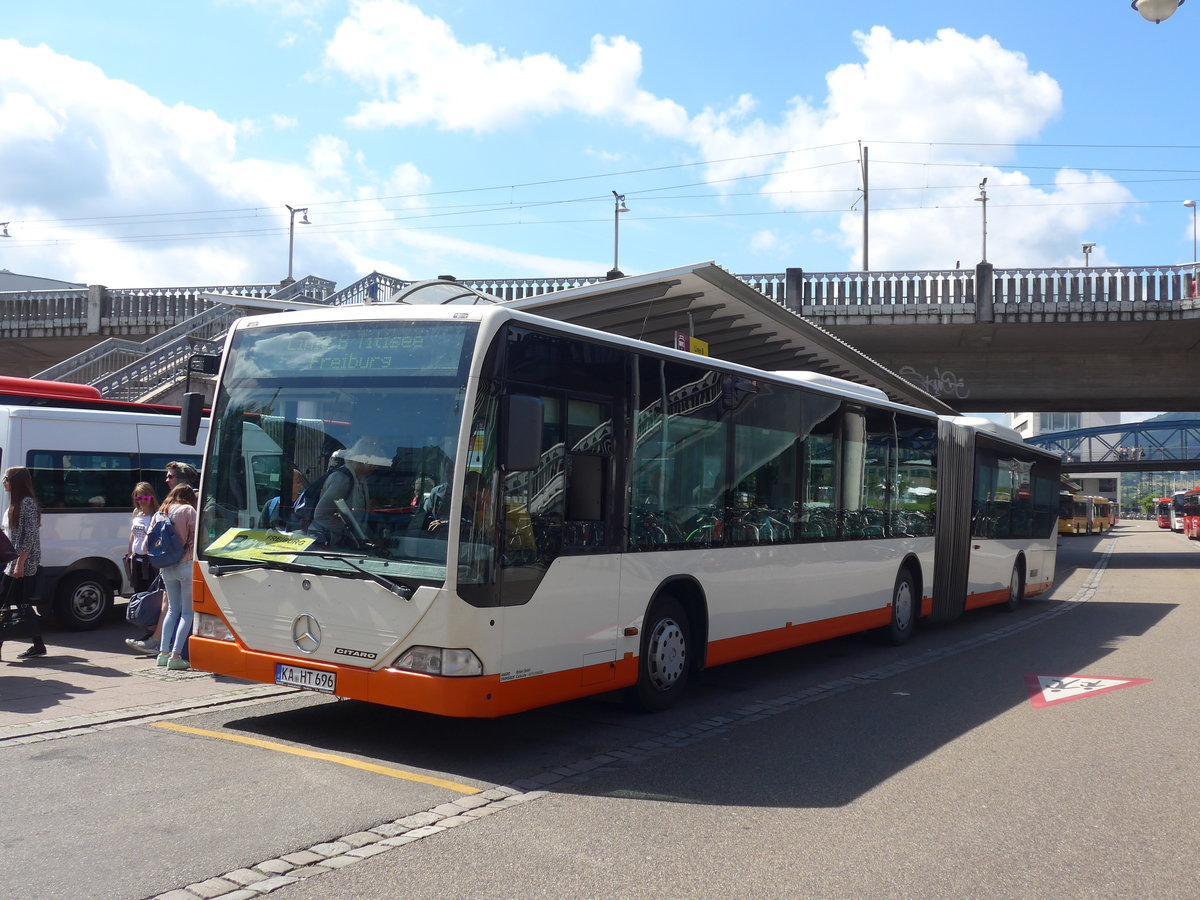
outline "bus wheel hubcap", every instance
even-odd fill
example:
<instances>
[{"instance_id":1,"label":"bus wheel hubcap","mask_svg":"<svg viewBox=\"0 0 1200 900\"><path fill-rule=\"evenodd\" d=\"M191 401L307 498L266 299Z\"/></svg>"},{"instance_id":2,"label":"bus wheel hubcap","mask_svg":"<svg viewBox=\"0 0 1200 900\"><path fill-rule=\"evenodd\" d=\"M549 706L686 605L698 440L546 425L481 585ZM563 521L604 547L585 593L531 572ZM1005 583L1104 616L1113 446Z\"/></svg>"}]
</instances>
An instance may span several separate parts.
<instances>
[{"instance_id":1,"label":"bus wheel hubcap","mask_svg":"<svg viewBox=\"0 0 1200 900\"><path fill-rule=\"evenodd\" d=\"M897 627L904 630L909 626L913 613L913 599L910 585L905 581L898 587L894 602L894 616Z\"/></svg>"},{"instance_id":2,"label":"bus wheel hubcap","mask_svg":"<svg viewBox=\"0 0 1200 900\"><path fill-rule=\"evenodd\" d=\"M666 690L672 687L682 675L686 661L686 644L682 630L674 620L664 619L657 624L650 643L649 666L648 674L654 687L660 690Z\"/></svg>"}]
</instances>

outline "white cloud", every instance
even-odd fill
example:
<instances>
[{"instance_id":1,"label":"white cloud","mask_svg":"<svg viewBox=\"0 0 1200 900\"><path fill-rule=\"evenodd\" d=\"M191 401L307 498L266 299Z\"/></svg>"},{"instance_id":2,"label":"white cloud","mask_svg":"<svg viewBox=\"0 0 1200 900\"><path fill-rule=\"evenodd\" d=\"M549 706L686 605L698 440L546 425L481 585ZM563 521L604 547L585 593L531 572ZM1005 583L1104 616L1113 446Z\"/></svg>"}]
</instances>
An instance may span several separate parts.
<instances>
[{"instance_id":1,"label":"white cloud","mask_svg":"<svg viewBox=\"0 0 1200 900\"><path fill-rule=\"evenodd\" d=\"M767 229L756 232L750 239L750 247L756 252L769 252L775 250L780 244L778 233L773 230Z\"/></svg>"},{"instance_id":2,"label":"white cloud","mask_svg":"<svg viewBox=\"0 0 1200 900\"><path fill-rule=\"evenodd\" d=\"M747 93L726 108L707 107L691 115L674 101L653 95L642 87L642 49L627 37L594 36L587 61L574 70L547 52L516 57L488 44L461 44L446 23L401 0L356 1L326 48L325 66L357 82L369 95L348 122L362 128L429 126L480 133L519 126L531 119L569 113L624 122L679 142L706 160L705 179L720 192L760 187L764 201L781 210L827 214L839 210L836 238L856 265L861 253L862 213L848 211L861 192L860 141L870 152L872 263L890 267L953 265L955 259L973 259L969 238L978 233L977 181L991 175L995 203L989 221L989 255L1021 260L1023 265L1058 264L1062 249L1050 236L1090 227L1115 215L1131 195L1105 177L1061 174L1056 185L1040 188L1021 173L998 168L1013 155L1012 143L1034 139L1062 110L1061 88L1049 75L1031 70L1026 58L986 36L973 38L945 28L928 40L899 40L884 26L852 36L862 61L840 65L826 77L827 93L818 103L794 96L774 117ZM1021 209L1040 208L1036 223Z\"/></svg>"},{"instance_id":3,"label":"white cloud","mask_svg":"<svg viewBox=\"0 0 1200 900\"><path fill-rule=\"evenodd\" d=\"M0 98L0 145L20 140L35 141L50 141L62 132L62 124L53 112L28 93L13 91Z\"/></svg>"},{"instance_id":4,"label":"white cloud","mask_svg":"<svg viewBox=\"0 0 1200 900\"><path fill-rule=\"evenodd\" d=\"M46 47L29 48L10 40L0 40L0 107L9 114L0 116L0 195L15 238L5 244L5 265L13 270L112 286L270 282L285 274L288 218L284 204L309 204L314 225L296 236L296 271L352 279L368 272L358 264L370 254L383 261L398 255L393 247L421 246L423 257L452 265L457 253L479 262L479 269L529 266L548 271L575 270L575 260L556 261L431 235L408 236L394 223L396 213L370 197L425 194L432 185L413 162L396 163L382 179L374 175L343 138L319 134L308 142L304 161L293 162L251 158L238 153L238 137L254 130L247 121L224 121L214 112L180 104L169 106L135 86L107 77L98 67L56 53ZM422 204L418 196L388 204L408 209ZM349 214L337 201L363 197ZM233 209L231 216L195 211ZM266 119L287 127L286 118Z\"/></svg>"},{"instance_id":5,"label":"white cloud","mask_svg":"<svg viewBox=\"0 0 1200 900\"><path fill-rule=\"evenodd\" d=\"M457 41L446 22L429 16L410 3L387 0L366 0L352 4L351 13L338 27L325 52L325 65L363 86L375 98L362 103L348 124L361 128L403 127L431 124L443 129L485 132L519 127L530 118L572 111L597 118L620 114L622 119L666 132L681 133L687 120L683 108L671 101L659 99L636 87L641 74L641 49L626 37L593 37L590 57L575 71L547 52L514 58L486 44L465 45Z\"/></svg>"}]
</instances>

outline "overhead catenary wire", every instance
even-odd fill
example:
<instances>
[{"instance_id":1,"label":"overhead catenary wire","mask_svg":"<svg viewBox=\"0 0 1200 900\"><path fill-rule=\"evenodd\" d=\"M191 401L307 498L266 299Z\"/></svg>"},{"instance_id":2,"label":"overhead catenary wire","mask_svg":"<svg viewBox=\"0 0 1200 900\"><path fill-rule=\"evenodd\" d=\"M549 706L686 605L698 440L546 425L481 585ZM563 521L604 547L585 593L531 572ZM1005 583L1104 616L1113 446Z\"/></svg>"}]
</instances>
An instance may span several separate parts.
<instances>
[{"instance_id":1,"label":"overhead catenary wire","mask_svg":"<svg viewBox=\"0 0 1200 900\"><path fill-rule=\"evenodd\" d=\"M845 159L787 168L626 190L628 196L664 201L741 197L834 196L861 192L859 186L798 188L786 190L724 191L684 194L671 192L784 177L839 166L859 166L853 141L730 157L502 185L364 197L309 201L306 206L323 208L326 216L341 220L309 227L327 233L360 233L372 225L419 229L560 225L601 221L607 217L546 219L528 218L523 213L547 207L611 202L606 194L557 198L516 200L516 190L741 163L842 149L850 150ZM204 222L214 223L251 219L285 219L276 208L260 206L134 213L88 217L11 219L13 225L22 228L9 247L100 241L126 243L272 236L286 231L286 227L208 229L155 233L113 234L106 229ZM1095 164L1008 165L1018 171L1055 171L1068 170L1175 177L1026 182L1011 187L1021 188L1186 183L1200 181L1200 169L1115 167ZM880 146L925 146L989 148L1192 151L1200 148L1192 145L1054 144L905 141L871 141ZM639 221L793 215L825 215L845 213L845 205L830 208L638 215ZM908 166L975 171L1006 168L991 162L938 162L872 158L873 167ZM1179 198L1141 199L1093 202L1078 200L1015 204L992 201L993 209L1038 207L1175 203ZM877 197L898 192L967 190L971 184L922 185L882 184L883 174L874 171L872 193ZM497 191L508 192L509 199L496 203L430 204L423 201ZM424 219L467 217L522 212L520 221L471 221L434 225L420 224ZM919 206L875 206L873 214L908 212L917 209L963 209L950 203L924 203ZM104 235L74 238L61 235L64 230L92 230L106 228ZM54 235L38 234L38 225L52 227ZM998 181L993 190L1002 191L1008 186ZM402 207L380 205L404 200Z\"/></svg>"}]
</instances>

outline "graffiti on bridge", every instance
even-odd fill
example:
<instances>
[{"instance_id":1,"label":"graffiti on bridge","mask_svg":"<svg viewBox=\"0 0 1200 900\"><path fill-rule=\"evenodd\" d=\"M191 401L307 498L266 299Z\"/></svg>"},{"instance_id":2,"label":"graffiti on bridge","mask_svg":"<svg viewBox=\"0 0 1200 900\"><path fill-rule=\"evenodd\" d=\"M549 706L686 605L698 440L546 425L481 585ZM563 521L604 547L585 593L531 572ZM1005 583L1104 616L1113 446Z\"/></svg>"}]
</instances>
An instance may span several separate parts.
<instances>
[{"instance_id":1,"label":"graffiti on bridge","mask_svg":"<svg viewBox=\"0 0 1200 900\"><path fill-rule=\"evenodd\" d=\"M899 374L911 383L919 387L934 397L939 398L967 399L970 395L970 391L966 384L964 379L949 371L943 372L935 367L932 376L922 374L910 366L904 366L899 370Z\"/></svg>"}]
</instances>

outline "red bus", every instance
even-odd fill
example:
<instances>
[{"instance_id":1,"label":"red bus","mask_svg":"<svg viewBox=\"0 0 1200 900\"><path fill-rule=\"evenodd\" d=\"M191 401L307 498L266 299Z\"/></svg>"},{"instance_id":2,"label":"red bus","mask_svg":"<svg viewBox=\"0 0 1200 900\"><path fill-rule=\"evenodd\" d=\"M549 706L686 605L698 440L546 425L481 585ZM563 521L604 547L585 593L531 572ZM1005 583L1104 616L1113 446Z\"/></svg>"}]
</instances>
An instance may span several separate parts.
<instances>
[{"instance_id":1,"label":"red bus","mask_svg":"<svg viewBox=\"0 0 1200 900\"><path fill-rule=\"evenodd\" d=\"M1183 532L1189 539L1200 540L1200 486L1183 494L1182 501Z\"/></svg>"},{"instance_id":2,"label":"red bus","mask_svg":"<svg viewBox=\"0 0 1200 900\"><path fill-rule=\"evenodd\" d=\"M1155 515L1159 529L1171 529L1171 510L1172 502L1171 498L1158 498L1154 501L1155 509Z\"/></svg>"}]
</instances>

